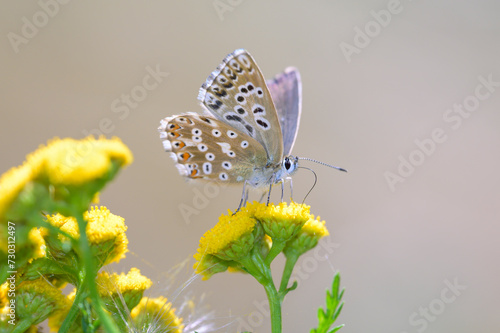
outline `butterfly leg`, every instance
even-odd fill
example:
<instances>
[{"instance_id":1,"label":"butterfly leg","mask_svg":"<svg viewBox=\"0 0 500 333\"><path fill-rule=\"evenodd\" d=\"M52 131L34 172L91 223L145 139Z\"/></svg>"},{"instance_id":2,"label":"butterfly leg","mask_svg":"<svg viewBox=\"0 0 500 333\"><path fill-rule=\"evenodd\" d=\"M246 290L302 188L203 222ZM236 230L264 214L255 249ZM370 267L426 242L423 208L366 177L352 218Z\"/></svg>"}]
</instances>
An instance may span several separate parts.
<instances>
[{"instance_id":1,"label":"butterfly leg","mask_svg":"<svg viewBox=\"0 0 500 333\"><path fill-rule=\"evenodd\" d=\"M247 201L248 197L248 190L246 190L247 181L245 181L243 187L241 198L239 205L237 209L233 214L233 215L240 211L241 207L245 205Z\"/></svg>"},{"instance_id":2,"label":"butterfly leg","mask_svg":"<svg viewBox=\"0 0 500 333\"><path fill-rule=\"evenodd\" d=\"M292 179L293 178L289 177L286 179L290 181L290 201L293 202L293 184Z\"/></svg>"},{"instance_id":3,"label":"butterfly leg","mask_svg":"<svg viewBox=\"0 0 500 333\"><path fill-rule=\"evenodd\" d=\"M280 181L281 185L281 202L283 202L284 192L284 184L285 180L283 179Z\"/></svg>"},{"instance_id":4,"label":"butterfly leg","mask_svg":"<svg viewBox=\"0 0 500 333\"><path fill-rule=\"evenodd\" d=\"M262 194L259 200L259 203L262 203L263 200L267 192L267 191L264 190L262 193Z\"/></svg>"},{"instance_id":5,"label":"butterfly leg","mask_svg":"<svg viewBox=\"0 0 500 333\"><path fill-rule=\"evenodd\" d=\"M271 192L272 187L273 183L272 182L269 186L269 189L268 193L266 206L267 206L269 205Z\"/></svg>"}]
</instances>

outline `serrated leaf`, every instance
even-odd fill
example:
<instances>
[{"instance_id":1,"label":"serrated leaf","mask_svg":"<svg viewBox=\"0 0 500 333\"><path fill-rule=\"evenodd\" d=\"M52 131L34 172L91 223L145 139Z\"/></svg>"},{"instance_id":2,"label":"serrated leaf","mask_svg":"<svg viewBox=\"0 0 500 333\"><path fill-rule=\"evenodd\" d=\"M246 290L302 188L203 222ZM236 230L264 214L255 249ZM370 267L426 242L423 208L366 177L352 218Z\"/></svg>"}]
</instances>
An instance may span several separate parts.
<instances>
[{"instance_id":1,"label":"serrated leaf","mask_svg":"<svg viewBox=\"0 0 500 333\"><path fill-rule=\"evenodd\" d=\"M331 290L326 290L326 308L324 309L320 307L318 310L318 326L316 329L312 329L309 333L333 333L337 331L345 325L340 325L330 330L330 328L334 323L338 316L339 316L344 304L341 300L344 293L344 289L340 290L340 275L338 272L334 277Z\"/></svg>"}]
</instances>

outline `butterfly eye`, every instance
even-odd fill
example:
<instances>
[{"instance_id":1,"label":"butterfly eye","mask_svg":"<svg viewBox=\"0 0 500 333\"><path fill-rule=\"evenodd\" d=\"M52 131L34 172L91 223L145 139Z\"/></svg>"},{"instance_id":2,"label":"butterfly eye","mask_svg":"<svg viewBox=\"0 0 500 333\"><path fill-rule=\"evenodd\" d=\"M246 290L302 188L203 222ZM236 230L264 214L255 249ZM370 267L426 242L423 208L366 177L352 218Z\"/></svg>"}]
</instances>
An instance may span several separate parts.
<instances>
[{"instance_id":1,"label":"butterfly eye","mask_svg":"<svg viewBox=\"0 0 500 333\"><path fill-rule=\"evenodd\" d=\"M292 165L289 159L290 158L285 158L284 165L286 170L290 170L290 169Z\"/></svg>"}]
</instances>

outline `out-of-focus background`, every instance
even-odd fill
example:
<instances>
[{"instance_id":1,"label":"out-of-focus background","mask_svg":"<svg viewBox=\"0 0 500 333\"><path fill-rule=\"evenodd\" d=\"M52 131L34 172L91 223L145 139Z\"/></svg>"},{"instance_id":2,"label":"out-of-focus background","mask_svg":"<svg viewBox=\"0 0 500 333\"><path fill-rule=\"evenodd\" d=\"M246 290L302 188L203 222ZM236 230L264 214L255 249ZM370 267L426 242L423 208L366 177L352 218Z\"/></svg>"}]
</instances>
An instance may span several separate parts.
<instances>
[{"instance_id":1,"label":"out-of-focus background","mask_svg":"<svg viewBox=\"0 0 500 333\"><path fill-rule=\"evenodd\" d=\"M316 309L323 304L325 291L337 270L341 272L346 304L338 322L347 324L340 332L499 332L499 201L500 85L500 3L496 1L413 1L409 0L353 1L272 1L215 0L203 1L82 1L42 0L4 2L0 17L0 66L1 70L0 173L23 162L25 155L54 136L81 138L89 133L120 137L133 151L136 161L102 192L101 203L127 220L131 254L113 268L118 272L136 266L162 286L166 271L195 254L200 236L215 224L219 215L237 207L241 188L218 188L212 193L203 185L186 184L163 149L156 129L161 117L200 109L196 99L199 87L225 56L237 48L248 48L268 79L292 64L301 70L303 85L303 113L294 153L348 168L348 175L305 161L318 174L319 182L307 199L313 213L325 219L332 236L321 243L321 250L307 255L297 265L299 288L288 295L283 308L284 332L306 332L316 324ZM220 273L207 281L194 280L185 290L196 295L207 294L206 301L216 313L220 332L250 331L270 332L269 320L261 310L265 295L262 287L246 275ZM302 200L313 182L312 174L301 170L294 178L295 200ZM157 84L145 90L144 79L153 72ZM274 267L279 272L282 259ZM182 271L189 277L189 266Z\"/></svg>"}]
</instances>

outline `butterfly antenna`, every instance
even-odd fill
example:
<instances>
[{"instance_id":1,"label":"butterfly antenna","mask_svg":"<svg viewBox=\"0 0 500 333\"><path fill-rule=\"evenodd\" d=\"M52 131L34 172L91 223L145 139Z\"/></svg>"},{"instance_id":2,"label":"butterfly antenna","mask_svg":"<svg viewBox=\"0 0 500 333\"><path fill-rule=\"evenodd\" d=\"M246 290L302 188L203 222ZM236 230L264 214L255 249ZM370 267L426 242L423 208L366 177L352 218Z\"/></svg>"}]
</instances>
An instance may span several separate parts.
<instances>
[{"instance_id":1,"label":"butterfly antenna","mask_svg":"<svg viewBox=\"0 0 500 333\"><path fill-rule=\"evenodd\" d=\"M307 193L302 202L302 204L303 204L308 196L316 185L317 181L317 174L311 169L306 167L300 166L297 167L300 168L308 170L312 172L315 178L314 182L312 186L308 192Z\"/></svg>"},{"instance_id":2,"label":"butterfly antenna","mask_svg":"<svg viewBox=\"0 0 500 333\"><path fill-rule=\"evenodd\" d=\"M314 162L331 168L336 169L340 171L347 172L347 170L343 168L331 165L320 161L309 158L297 157L297 159L302 160L306 160Z\"/></svg>"}]
</instances>

